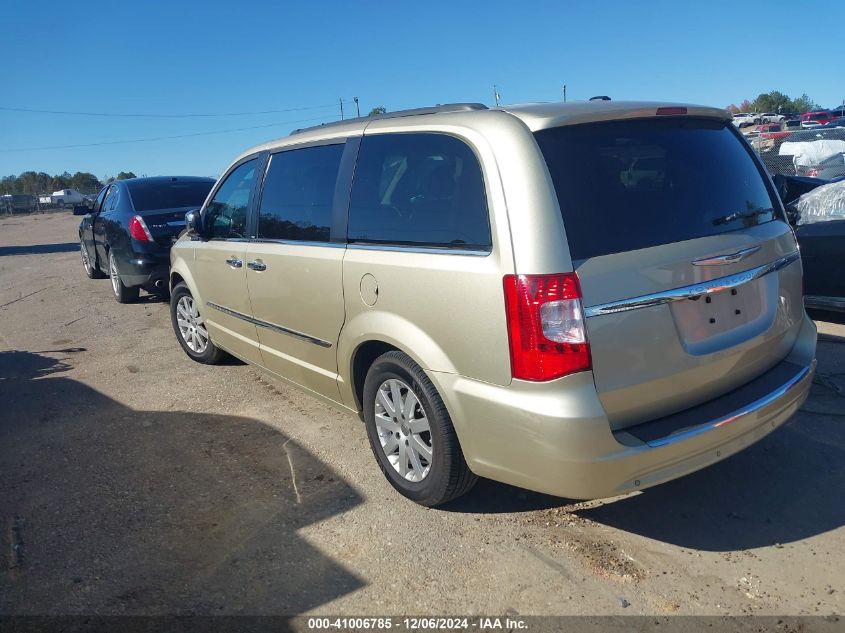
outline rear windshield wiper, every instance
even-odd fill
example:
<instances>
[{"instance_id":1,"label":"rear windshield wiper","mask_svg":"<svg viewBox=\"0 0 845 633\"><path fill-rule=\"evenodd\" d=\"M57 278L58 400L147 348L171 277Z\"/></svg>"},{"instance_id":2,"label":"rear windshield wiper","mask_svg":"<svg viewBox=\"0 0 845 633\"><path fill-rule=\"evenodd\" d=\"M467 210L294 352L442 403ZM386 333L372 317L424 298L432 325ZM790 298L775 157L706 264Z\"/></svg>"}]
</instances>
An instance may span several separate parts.
<instances>
[{"instance_id":1,"label":"rear windshield wiper","mask_svg":"<svg viewBox=\"0 0 845 633\"><path fill-rule=\"evenodd\" d=\"M719 225L726 224L735 220L740 219L752 218L762 214L770 213L774 213L774 208L762 208L756 210L737 212L720 217L713 220L713 225Z\"/></svg>"}]
</instances>

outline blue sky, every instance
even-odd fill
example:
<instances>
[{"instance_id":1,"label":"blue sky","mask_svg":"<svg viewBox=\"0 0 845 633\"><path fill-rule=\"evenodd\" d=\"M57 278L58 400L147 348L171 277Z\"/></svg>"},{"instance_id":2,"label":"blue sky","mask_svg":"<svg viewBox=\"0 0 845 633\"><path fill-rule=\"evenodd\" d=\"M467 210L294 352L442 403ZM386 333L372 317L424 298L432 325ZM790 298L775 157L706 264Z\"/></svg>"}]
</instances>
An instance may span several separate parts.
<instances>
[{"instance_id":1,"label":"blue sky","mask_svg":"<svg viewBox=\"0 0 845 633\"><path fill-rule=\"evenodd\" d=\"M724 106L777 88L794 98L804 92L826 108L845 100L841 18L801 20L800 15L827 15L834 4L769 0L765 3L709 2L536 2L380 1L266 2L88 2L4 0L2 10L0 107L130 114L210 114L310 108L286 112L237 116L173 118L103 117L0 111L0 176L31 170L52 173L89 171L101 177L123 170L143 174L218 175L239 152L254 144L286 135L291 129L339 118L338 97L348 100L346 114L355 109L351 98L358 96L363 113L380 104L391 110L454 101L492 102L492 84L498 85L503 103L560 100L564 82L571 101L605 93L616 99L660 99ZM45 150L34 148L166 137L185 138Z\"/></svg>"}]
</instances>

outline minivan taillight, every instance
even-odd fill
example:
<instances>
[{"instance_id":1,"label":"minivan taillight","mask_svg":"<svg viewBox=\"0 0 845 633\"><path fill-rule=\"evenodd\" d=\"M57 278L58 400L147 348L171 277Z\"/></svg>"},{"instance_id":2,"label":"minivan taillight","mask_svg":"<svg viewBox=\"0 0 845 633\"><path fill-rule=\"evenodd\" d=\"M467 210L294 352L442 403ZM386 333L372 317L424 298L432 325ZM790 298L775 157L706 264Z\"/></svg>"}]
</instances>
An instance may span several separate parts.
<instances>
[{"instance_id":1,"label":"minivan taillight","mask_svg":"<svg viewBox=\"0 0 845 633\"><path fill-rule=\"evenodd\" d=\"M135 214L130 220L129 225L129 231L131 238L140 241L153 241L152 237L142 217Z\"/></svg>"},{"instance_id":2,"label":"minivan taillight","mask_svg":"<svg viewBox=\"0 0 845 633\"><path fill-rule=\"evenodd\" d=\"M591 365L589 345L587 340L578 279L574 273L547 275L505 275L503 282L513 378L532 381L547 381L573 373L590 369Z\"/></svg>"}]
</instances>

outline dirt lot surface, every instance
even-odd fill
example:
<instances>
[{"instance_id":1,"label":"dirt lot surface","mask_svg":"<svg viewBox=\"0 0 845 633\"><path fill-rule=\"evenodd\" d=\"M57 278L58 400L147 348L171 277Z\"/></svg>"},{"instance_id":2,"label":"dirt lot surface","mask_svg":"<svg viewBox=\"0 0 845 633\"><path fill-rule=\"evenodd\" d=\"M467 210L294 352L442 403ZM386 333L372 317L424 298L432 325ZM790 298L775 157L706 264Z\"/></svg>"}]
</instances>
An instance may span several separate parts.
<instances>
[{"instance_id":1,"label":"dirt lot surface","mask_svg":"<svg viewBox=\"0 0 845 633\"><path fill-rule=\"evenodd\" d=\"M781 429L743 453L686 478L631 496L579 504L483 480L470 495L442 509L423 509L397 495L375 467L362 423L237 362L211 368L190 362L174 340L167 305L149 298L131 306L114 302L107 280L87 280L80 261L75 218L67 214L0 218L0 614L303 614L841 614L845 609L845 424L845 326L820 322L819 376L804 410Z\"/></svg>"}]
</instances>

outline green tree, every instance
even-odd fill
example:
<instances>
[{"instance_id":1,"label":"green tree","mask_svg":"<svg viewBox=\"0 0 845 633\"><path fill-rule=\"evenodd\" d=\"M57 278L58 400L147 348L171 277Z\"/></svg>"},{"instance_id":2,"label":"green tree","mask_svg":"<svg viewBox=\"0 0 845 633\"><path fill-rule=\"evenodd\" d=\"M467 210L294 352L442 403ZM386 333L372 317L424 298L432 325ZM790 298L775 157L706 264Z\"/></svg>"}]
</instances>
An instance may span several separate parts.
<instances>
[{"instance_id":1,"label":"green tree","mask_svg":"<svg viewBox=\"0 0 845 633\"><path fill-rule=\"evenodd\" d=\"M71 187L83 193L95 193L100 189L101 185L96 176L87 172L76 172L71 179Z\"/></svg>"},{"instance_id":2,"label":"green tree","mask_svg":"<svg viewBox=\"0 0 845 633\"><path fill-rule=\"evenodd\" d=\"M382 106L379 106L374 108L369 112L368 116L377 116L383 114L387 112L386 108Z\"/></svg>"},{"instance_id":3,"label":"green tree","mask_svg":"<svg viewBox=\"0 0 845 633\"><path fill-rule=\"evenodd\" d=\"M820 109L820 105L816 103L805 93L792 101L792 111L800 113Z\"/></svg>"},{"instance_id":4,"label":"green tree","mask_svg":"<svg viewBox=\"0 0 845 633\"><path fill-rule=\"evenodd\" d=\"M116 176L116 180L122 180L136 178L137 176L132 172L126 172L122 171Z\"/></svg>"},{"instance_id":5,"label":"green tree","mask_svg":"<svg viewBox=\"0 0 845 633\"><path fill-rule=\"evenodd\" d=\"M49 186L48 188L50 192L58 191L62 189L69 188L70 184L71 175L66 172L64 174L60 175L53 176L50 180Z\"/></svg>"},{"instance_id":6,"label":"green tree","mask_svg":"<svg viewBox=\"0 0 845 633\"><path fill-rule=\"evenodd\" d=\"M772 112L774 113L791 111L793 103L786 94L776 91L771 91L771 92L758 95L751 105L752 110L757 113Z\"/></svg>"}]
</instances>

